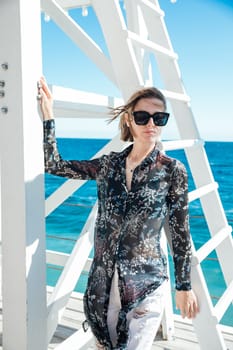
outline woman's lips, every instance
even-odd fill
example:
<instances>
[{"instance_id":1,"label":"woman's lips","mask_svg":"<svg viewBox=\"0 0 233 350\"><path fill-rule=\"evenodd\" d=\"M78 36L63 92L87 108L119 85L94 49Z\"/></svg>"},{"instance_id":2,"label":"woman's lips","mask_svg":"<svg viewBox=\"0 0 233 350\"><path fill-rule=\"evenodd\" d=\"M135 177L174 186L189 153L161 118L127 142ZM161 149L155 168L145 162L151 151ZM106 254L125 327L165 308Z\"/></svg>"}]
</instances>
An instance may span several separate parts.
<instances>
[{"instance_id":1,"label":"woman's lips","mask_svg":"<svg viewBox=\"0 0 233 350\"><path fill-rule=\"evenodd\" d=\"M154 135L156 133L155 130L146 130L143 132L150 135Z\"/></svg>"}]
</instances>

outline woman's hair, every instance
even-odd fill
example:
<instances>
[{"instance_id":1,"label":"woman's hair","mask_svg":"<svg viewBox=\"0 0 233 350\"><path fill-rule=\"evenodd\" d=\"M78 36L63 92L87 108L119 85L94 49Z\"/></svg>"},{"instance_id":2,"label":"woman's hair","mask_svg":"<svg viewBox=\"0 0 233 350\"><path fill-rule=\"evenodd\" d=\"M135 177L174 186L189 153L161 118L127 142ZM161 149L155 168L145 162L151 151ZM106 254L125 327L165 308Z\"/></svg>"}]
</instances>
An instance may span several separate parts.
<instances>
[{"instance_id":1,"label":"woman's hair","mask_svg":"<svg viewBox=\"0 0 233 350\"><path fill-rule=\"evenodd\" d=\"M119 126L119 128L121 132L121 139L124 141L133 141L133 136L131 132L130 127L127 126L125 119L125 113L131 113L134 109L139 100L146 98L147 99L154 98L158 99L162 102L164 106L164 110L166 110L166 100L164 96L157 88L153 87L147 87L139 90L134 93L129 99L126 103L127 104L114 108L112 108L110 112L111 117L109 121L110 122L111 122L117 118L120 117Z\"/></svg>"}]
</instances>

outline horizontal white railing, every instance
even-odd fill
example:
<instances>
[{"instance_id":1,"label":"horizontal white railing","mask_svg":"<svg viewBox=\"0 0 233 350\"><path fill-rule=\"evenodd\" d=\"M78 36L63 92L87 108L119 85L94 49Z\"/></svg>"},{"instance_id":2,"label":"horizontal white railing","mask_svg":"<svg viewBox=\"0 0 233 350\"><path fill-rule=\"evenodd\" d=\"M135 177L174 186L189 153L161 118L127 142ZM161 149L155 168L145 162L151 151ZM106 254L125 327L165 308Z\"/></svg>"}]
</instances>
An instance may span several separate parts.
<instances>
[{"instance_id":1,"label":"horizontal white railing","mask_svg":"<svg viewBox=\"0 0 233 350\"><path fill-rule=\"evenodd\" d=\"M219 322L221 320L225 312L229 306L233 301L233 280L229 285L225 291L222 296L217 303L214 308L216 316Z\"/></svg>"},{"instance_id":2,"label":"horizontal white railing","mask_svg":"<svg viewBox=\"0 0 233 350\"><path fill-rule=\"evenodd\" d=\"M55 265L63 267L67 262L70 256L70 254L56 251L48 250L46 250L46 258L47 264ZM83 272L88 272L90 268L92 260L91 258L88 258L83 268Z\"/></svg>"},{"instance_id":3,"label":"horizontal white railing","mask_svg":"<svg viewBox=\"0 0 233 350\"><path fill-rule=\"evenodd\" d=\"M91 0L57 0L57 3L63 8L68 10L69 9L81 7L85 7L86 6L88 7L92 5L92 4Z\"/></svg>"},{"instance_id":4,"label":"horizontal white railing","mask_svg":"<svg viewBox=\"0 0 233 350\"><path fill-rule=\"evenodd\" d=\"M148 51L165 55L166 57L170 57L172 59L178 59L178 55L172 51L163 47L163 46L157 44L149 40L145 39L144 39L137 34L128 30L125 30L126 35L133 43L139 47L147 50Z\"/></svg>"},{"instance_id":5,"label":"horizontal white railing","mask_svg":"<svg viewBox=\"0 0 233 350\"><path fill-rule=\"evenodd\" d=\"M199 264L213 251L227 238L229 238L229 234L230 235L232 230L231 226L227 226L223 228L217 233L212 237L196 251L194 257L193 255L193 259L192 264L194 265Z\"/></svg>"},{"instance_id":6,"label":"horizontal white railing","mask_svg":"<svg viewBox=\"0 0 233 350\"><path fill-rule=\"evenodd\" d=\"M189 202L191 202L197 199L199 199L213 191L217 190L218 188L218 183L216 182L212 182L212 183L202 186L190 192L189 193Z\"/></svg>"}]
</instances>

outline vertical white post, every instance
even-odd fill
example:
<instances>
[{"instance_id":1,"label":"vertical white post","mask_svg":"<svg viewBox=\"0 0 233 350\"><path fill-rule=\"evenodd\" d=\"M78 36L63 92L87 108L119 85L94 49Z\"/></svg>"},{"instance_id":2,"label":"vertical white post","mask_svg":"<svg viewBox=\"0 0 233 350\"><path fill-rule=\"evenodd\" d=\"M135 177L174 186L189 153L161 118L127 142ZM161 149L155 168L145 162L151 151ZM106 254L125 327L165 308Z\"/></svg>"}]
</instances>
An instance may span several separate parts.
<instances>
[{"instance_id":1,"label":"vertical white post","mask_svg":"<svg viewBox=\"0 0 233 350\"><path fill-rule=\"evenodd\" d=\"M1 45L0 58L0 79L1 83L0 112L1 195L2 199L1 207L2 237L3 323L3 348L7 350L47 350L46 333L47 326L46 317L47 313L46 302L46 281L44 209L43 171L42 128L41 121L38 114L36 97L37 91L36 83L41 73L41 40L40 17L40 0L1 0L0 5L0 41Z\"/></svg>"},{"instance_id":2,"label":"vertical white post","mask_svg":"<svg viewBox=\"0 0 233 350\"><path fill-rule=\"evenodd\" d=\"M127 28L119 4L117 0L92 0L92 5L102 28L102 29L108 49L113 69L118 86L118 87L122 93L124 99L128 99L131 94L138 88L144 85L143 78L136 58L134 49L131 42L128 38Z\"/></svg>"},{"instance_id":3,"label":"vertical white post","mask_svg":"<svg viewBox=\"0 0 233 350\"><path fill-rule=\"evenodd\" d=\"M1 212L1 157L0 160L0 299L2 296L2 268L1 270L2 264L2 229Z\"/></svg>"}]
</instances>

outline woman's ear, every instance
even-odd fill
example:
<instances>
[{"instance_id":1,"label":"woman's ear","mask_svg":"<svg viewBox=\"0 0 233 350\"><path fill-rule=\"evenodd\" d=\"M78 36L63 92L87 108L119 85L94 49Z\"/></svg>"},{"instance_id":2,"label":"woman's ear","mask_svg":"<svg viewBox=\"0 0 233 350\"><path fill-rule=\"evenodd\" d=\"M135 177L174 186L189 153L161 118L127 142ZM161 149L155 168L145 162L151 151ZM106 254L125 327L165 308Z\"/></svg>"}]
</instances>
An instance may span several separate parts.
<instances>
[{"instance_id":1,"label":"woman's ear","mask_svg":"<svg viewBox=\"0 0 233 350\"><path fill-rule=\"evenodd\" d=\"M127 112L125 112L124 115L124 121L128 128L129 127L130 127L129 117L129 113Z\"/></svg>"}]
</instances>

